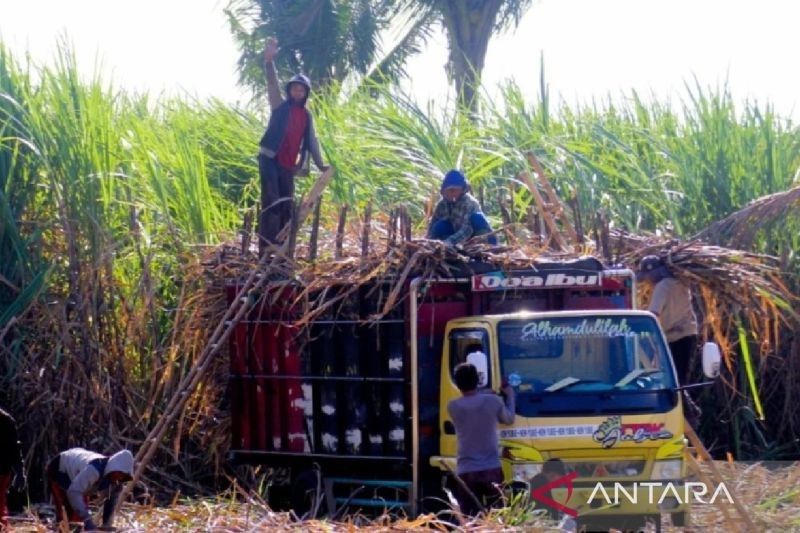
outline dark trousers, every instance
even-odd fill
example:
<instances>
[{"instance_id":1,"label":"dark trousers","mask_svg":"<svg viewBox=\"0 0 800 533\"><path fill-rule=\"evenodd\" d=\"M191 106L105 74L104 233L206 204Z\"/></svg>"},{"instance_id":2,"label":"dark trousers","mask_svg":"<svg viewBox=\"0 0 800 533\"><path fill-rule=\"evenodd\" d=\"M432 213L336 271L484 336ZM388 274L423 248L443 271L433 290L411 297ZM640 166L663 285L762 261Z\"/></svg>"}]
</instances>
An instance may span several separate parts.
<instances>
[{"instance_id":1,"label":"dark trousers","mask_svg":"<svg viewBox=\"0 0 800 533\"><path fill-rule=\"evenodd\" d=\"M60 456L58 455L48 463L47 470L47 478L48 484L52 497L58 522L80 522L82 521L70 504L66 492L70 484L70 480L66 473L59 471L59 464ZM85 495L83 501L87 501Z\"/></svg>"},{"instance_id":2,"label":"dark trousers","mask_svg":"<svg viewBox=\"0 0 800 533\"><path fill-rule=\"evenodd\" d=\"M470 516L476 516L482 509L475 500L476 497L481 504L487 509L496 505L502 500L502 492L500 488L503 482L503 473L501 468L486 470L458 474L464 484L471 491L475 498L470 495L461 484L456 482L455 491L455 495L464 514Z\"/></svg>"},{"instance_id":3,"label":"dark trousers","mask_svg":"<svg viewBox=\"0 0 800 533\"><path fill-rule=\"evenodd\" d=\"M669 348L675 364L679 385L687 384L692 378L690 368L690 364L697 345L697 335L690 335L669 343Z\"/></svg>"},{"instance_id":4,"label":"dark trousers","mask_svg":"<svg viewBox=\"0 0 800 533\"><path fill-rule=\"evenodd\" d=\"M261 184L261 210L259 216L258 230L260 251L268 244L278 244L277 239L279 233L284 226L290 222L294 197L295 184L293 171L280 166L275 159L259 154L258 159Z\"/></svg>"},{"instance_id":5,"label":"dark trousers","mask_svg":"<svg viewBox=\"0 0 800 533\"><path fill-rule=\"evenodd\" d=\"M497 236L490 234L492 230L487 218L483 213L475 213L470 216L469 221L473 231L473 236L479 236L485 234L489 234L486 239L489 244L497 244ZM455 233L455 229L450 221L446 219L439 219L432 222L429 231L429 233L432 239L443 240Z\"/></svg>"},{"instance_id":6,"label":"dark trousers","mask_svg":"<svg viewBox=\"0 0 800 533\"><path fill-rule=\"evenodd\" d=\"M695 335L690 335L681 338L673 342L669 343L669 348L672 354L676 369L679 385L684 385L693 381L693 376L691 370L691 362L696 350L698 337ZM683 390L684 404L684 411L686 418L691 425L695 428L701 421L702 411L692 397L689 390Z\"/></svg>"}]
</instances>

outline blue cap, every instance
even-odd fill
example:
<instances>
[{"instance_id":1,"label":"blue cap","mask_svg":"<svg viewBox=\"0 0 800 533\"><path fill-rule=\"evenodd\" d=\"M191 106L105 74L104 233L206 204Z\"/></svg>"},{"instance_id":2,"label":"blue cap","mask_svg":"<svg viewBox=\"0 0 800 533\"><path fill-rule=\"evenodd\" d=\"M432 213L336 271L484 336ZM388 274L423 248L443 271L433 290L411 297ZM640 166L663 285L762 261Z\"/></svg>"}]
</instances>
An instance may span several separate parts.
<instances>
[{"instance_id":1,"label":"blue cap","mask_svg":"<svg viewBox=\"0 0 800 533\"><path fill-rule=\"evenodd\" d=\"M465 177L460 171L454 169L447 172L444 177L442 182L441 191L443 192L446 188L451 187L460 187L466 190L469 186L469 185Z\"/></svg>"}]
</instances>

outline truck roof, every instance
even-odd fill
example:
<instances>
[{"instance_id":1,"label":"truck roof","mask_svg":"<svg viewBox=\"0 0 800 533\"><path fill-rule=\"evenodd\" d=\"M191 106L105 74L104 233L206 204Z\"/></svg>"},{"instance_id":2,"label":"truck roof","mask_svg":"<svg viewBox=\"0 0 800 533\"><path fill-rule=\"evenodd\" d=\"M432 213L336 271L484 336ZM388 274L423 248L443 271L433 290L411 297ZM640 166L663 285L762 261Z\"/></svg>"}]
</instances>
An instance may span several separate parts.
<instances>
[{"instance_id":1,"label":"truck roof","mask_svg":"<svg viewBox=\"0 0 800 533\"><path fill-rule=\"evenodd\" d=\"M656 319L655 315L649 311L643 310L615 309L606 309L596 310L578 310L556 311L525 311L502 314L480 315L476 316L453 319L452 322L473 321L477 318L494 321L520 319L559 318L560 317L599 317L622 316L647 316Z\"/></svg>"}]
</instances>

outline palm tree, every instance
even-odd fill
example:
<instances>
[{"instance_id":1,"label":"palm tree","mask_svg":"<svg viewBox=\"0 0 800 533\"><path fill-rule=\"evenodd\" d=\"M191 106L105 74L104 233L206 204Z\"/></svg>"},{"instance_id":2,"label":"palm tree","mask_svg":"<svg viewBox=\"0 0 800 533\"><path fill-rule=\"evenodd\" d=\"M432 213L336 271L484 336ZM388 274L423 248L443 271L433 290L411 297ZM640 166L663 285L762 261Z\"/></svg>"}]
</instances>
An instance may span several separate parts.
<instances>
[{"instance_id":1,"label":"palm tree","mask_svg":"<svg viewBox=\"0 0 800 533\"><path fill-rule=\"evenodd\" d=\"M344 81L350 76L361 77L376 73L393 78L403 74L403 66L408 55L418 52L428 33L421 20L413 20L408 30L403 26L401 38L386 50L382 38L396 13L394 1L378 0L353 0L346 2L331 0L230 0L226 10L230 26L241 51L239 62L240 82L261 94L265 89L262 67L262 51L266 37L275 36L281 47L276 62L282 77L301 71L309 75L315 83L322 85Z\"/></svg>"},{"instance_id":2,"label":"palm tree","mask_svg":"<svg viewBox=\"0 0 800 533\"><path fill-rule=\"evenodd\" d=\"M351 74L387 76L391 78L404 74L403 65L409 56L420 51L433 28L440 24L444 29L448 40L449 54L446 70L455 87L460 107L475 112L475 93L479 85L489 41L494 35L516 25L531 4L531 0L353 0L349 2L337 2L333 0L231 0L227 10L231 27L242 51L240 69L242 82L262 92L264 83L261 71L261 48L266 37L272 35L277 37L283 48L277 62L286 70L304 70L316 80L324 84L334 80L341 81ZM385 46L389 33L396 36L392 43Z\"/></svg>"},{"instance_id":3,"label":"palm tree","mask_svg":"<svg viewBox=\"0 0 800 533\"><path fill-rule=\"evenodd\" d=\"M459 104L463 108L474 112L476 107L475 93L478 88L490 39L498 33L517 26L521 18L531 4L531 0L417 0L410 3L423 4L431 11L430 16L438 17L444 27L448 43L449 53L447 68L448 75L454 83Z\"/></svg>"}]
</instances>

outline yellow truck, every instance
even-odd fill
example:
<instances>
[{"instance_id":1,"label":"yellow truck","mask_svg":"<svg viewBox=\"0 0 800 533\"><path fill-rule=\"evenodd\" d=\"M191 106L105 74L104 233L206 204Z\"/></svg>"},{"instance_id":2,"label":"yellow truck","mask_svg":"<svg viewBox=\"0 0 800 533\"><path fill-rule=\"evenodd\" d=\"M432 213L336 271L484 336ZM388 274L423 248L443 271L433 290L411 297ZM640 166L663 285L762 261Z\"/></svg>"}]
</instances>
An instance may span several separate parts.
<instances>
[{"instance_id":1,"label":"yellow truck","mask_svg":"<svg viewBox=\"0 0 800 533\"><path fill-rule=\"evenodd\" d=\"M256 311L238 324L230 344L231 461L262 465L274 473L268 485L272 507L290 506L300 514L340 516L349 510L400 510L411 516L437 508L443 500L443 487L454 481L457 442L453 425L447 416L447 403L460 395L451 376L456 363L472 361L483 375L485 392L493 394L505 380L516 389L516 422L499 428L502 462L510 490L525 493L586 525L607 520L616 527L671 512L674 524L684 518L688 508L680 494L685 479L683 400L665 338L654 315L635 309L635 280L631 270L605 266L592 257L568 262L538 262L525 269L508 270L497 264L468 262L447 277L409 276L391 313L377 317L396 281L377 279L354 292L347 287L326 287L327 312L298 327L295 288L284 281L269 287ZM563 462L565 476L548 492L528 485L547 459ZM707 365L713 366L714 354L709 350Z\"/></svg>"}]
</instances>

